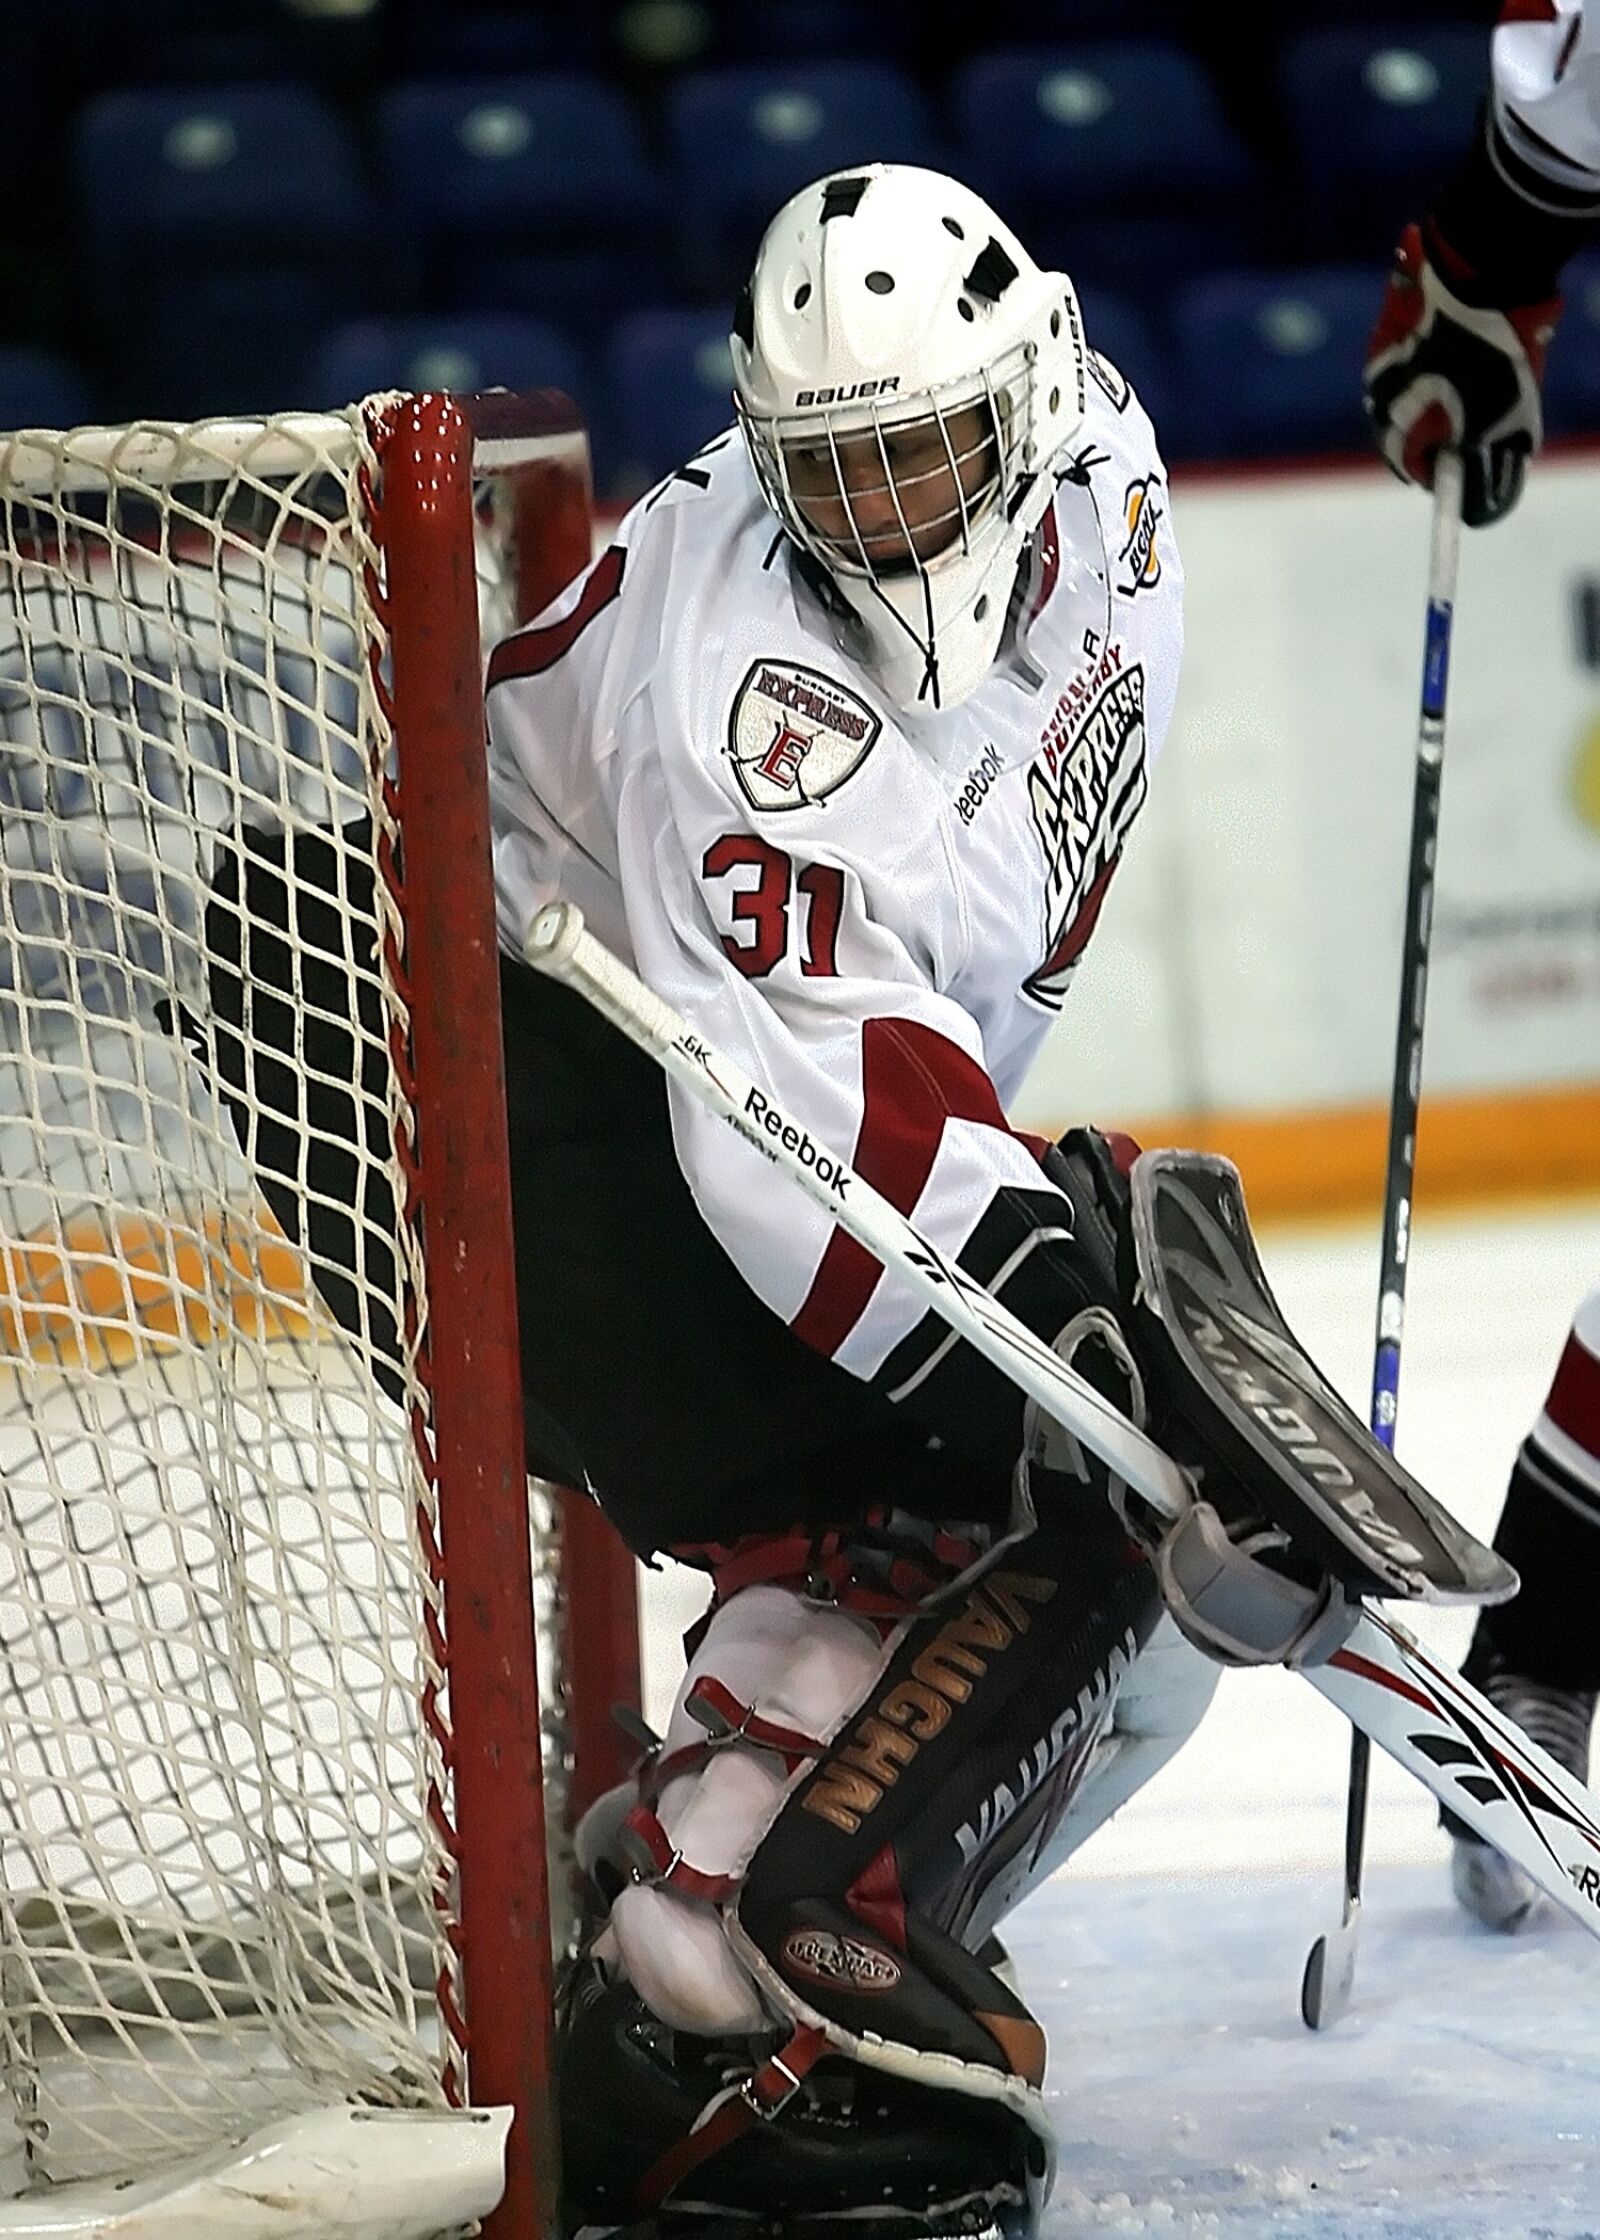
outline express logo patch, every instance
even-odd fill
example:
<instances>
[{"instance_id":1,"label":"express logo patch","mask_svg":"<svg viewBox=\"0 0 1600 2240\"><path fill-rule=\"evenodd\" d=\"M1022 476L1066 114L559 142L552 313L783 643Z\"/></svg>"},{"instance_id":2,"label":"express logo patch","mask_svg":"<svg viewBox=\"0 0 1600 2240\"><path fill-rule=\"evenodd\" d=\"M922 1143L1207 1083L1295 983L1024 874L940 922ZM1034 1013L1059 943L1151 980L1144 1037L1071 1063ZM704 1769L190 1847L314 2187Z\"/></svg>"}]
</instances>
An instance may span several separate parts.
<instances>
[{"instance_id":1,"label":"express logo patch","mask_svg":"<svg viewBox=\"0 0 1600 2240\"><path fill-rule=\"evenodd\" d=\"M1153 475L1130 483L1124 494L1121 508L1127 538L1118 556L1117 589L1129 596L1154 588L1161 578L1161 561L1156 535L1165 512L1160 484Z\"/></svg>"},{"instance_id":2,"label":"express logo patch","mask_svg":"<svg viewBox=\"0 0 1600 2240\"><path fill-rule=\"evenodd\" d=\"M820 673L789 661L763 660L752 664L735 697L730 717L728 750L739 787L753 808L769 812L816 806L845 784L867 758L881 733L881 719L863 700Z\"/></svg>"}]
</instances>

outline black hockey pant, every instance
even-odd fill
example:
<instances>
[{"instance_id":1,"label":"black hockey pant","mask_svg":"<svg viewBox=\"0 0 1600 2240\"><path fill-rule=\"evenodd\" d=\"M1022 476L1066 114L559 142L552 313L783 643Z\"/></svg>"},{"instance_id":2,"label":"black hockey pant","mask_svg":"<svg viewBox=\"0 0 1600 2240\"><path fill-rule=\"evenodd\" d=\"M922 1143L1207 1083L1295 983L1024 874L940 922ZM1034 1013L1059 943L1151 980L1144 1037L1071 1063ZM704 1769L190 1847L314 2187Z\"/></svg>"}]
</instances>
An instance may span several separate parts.
<instances>
[{"instance_id":1,"label":"black hockey pant","mask_svg":"<svg viewBox=\"0 0 1600 2240\"><path fill-rule=\"evenodd\" d=\"M965 1454L935 1443L887 1399L804 1346L750 1290L701 1219L674 1157L660 1072L576 996L506 958L501 979L524 1405L530 1466L568 1483L590 1482L608 1516L637 1551L811 1525L848 1525L872 1507L895 1506L935 1520L1000 1521L1007 1511L1016 1440L977 1440ZM380 1368L399 1359L395 1321L372 1301L394 1297L394 1204L381 1169L349 1148L362 1132L377 1158L385 1153L385 1065L371 952L376 929L345 859L343 909L319 901L336 886L333 848L316 833L294 836L293 890L284 878L284 838L249 831L242 854L220 849L206 919L211 1026L184 1017L186 1039L216 1065L235 1128L281 1227L306 1250L320 1295L346 1329L366 1327ZM354 1094L358 1045L353 1015L360 1018L364 1094ZM293 917L300 967L288 942L271 937ZM251 928L241 961L240 923ZM309 1065L285 1062L300 1047Z\"/></svg>"}]
</instances>

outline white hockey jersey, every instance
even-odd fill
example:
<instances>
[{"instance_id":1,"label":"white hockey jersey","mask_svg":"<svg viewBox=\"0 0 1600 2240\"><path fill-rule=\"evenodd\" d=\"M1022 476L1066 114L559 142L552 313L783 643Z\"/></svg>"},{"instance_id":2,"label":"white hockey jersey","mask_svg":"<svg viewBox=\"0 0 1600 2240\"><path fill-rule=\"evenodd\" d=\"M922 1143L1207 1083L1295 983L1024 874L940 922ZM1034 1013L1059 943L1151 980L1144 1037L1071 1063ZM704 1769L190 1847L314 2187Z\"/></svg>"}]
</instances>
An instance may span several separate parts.
<instances>
[{"instance_id":1,"label":"white hockey jersey","mask_svg":"<svg viewBox=\"0 0 1600 2240\"><path fill-rule=\"evenodd\" d=\"M1014 647L963 705L924 717L899 713L851 658L759 494L740 438L731 430L636 505L586 575L529 628L500 644L489 667L491 790L500 938L515 954L533 912L558 895L580 904L593 930L826 1146L846 1156L947 1252L959 1255L999 1191L1047 1192L1034 1144L1009 1130L1003 1110L1058 1009L1138 810L1172 709L1181 645L1181 580L1163 471L1147 416L1115 371L1096 360L1089 413L1039 539ZM864 1378L875 1375L921 1314L910 1295L721 1122L673 1090L674 1146L700 1211L751 1287L811 1344Z\"/></svg>"},{"instance_id":2,"label":"white hockey jersey","mask_svg":"<svg viewBox=\"0 0 1600 2240\"><path fill-rule=\"evenodd\" d=\"M1492 106L1505 145L1539 179L1549 181L1554 192L1550 206L1567 215L1590 207L1600 217L1600 11L1579 0L1505 0L1492 42ZM1539 200L1536 184L1519 171L1515 184L1522 195Z\"/></svg>"}]
</instances>

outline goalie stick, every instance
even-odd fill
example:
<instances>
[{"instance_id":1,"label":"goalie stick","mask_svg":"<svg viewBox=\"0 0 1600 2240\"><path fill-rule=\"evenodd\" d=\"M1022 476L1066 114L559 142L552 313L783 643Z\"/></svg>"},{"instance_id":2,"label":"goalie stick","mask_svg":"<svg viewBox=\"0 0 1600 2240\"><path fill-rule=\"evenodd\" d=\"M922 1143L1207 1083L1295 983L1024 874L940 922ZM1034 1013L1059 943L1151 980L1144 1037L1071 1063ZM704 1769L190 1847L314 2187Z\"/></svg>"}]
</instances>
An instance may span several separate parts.
<instances>
[{"instance_id":1,"label":"goalie stick","mask_svg":"<svg viewBox=\"0 0 1600 2240\"><path fill-rule=\"evenodd\" d=\"M1386 1161L1380 1275L1371 1403L1372 1433L1390 1452L1394 1447L1421 1077L1423 1035L1445 740L1444 721L1459 545L1463 471L1459 453L1442 451L1436 461L1422 682L1417 732L1400 984ZM1301 2016L1309 2029L1327 2028L1348 2008L1356 1965L1370 1774L1370 1742L1359 1726L1352 1729L1346 1802L1341 1923L1314 1940L1304 1966L1300 1996Z\"/></svg>"},{"instance_id":2,"label":"goalie stick","mask_svg":"<svg viewBox=\"0 0 1600 2240\"><path fill-rule=\"evenodd\" d=\"M524 952L530 964L576 990L675 1080L797 1183L882 1264L1169 1520L1182 1516L1193 1494L1180 1467L840 1158L821 1147L737 1066L713 1048L587 931L577 907L558 902L539 912L528 929ZM1449 1808L1515 1862L1558 1904L1600 1937L1600 1814L1591 1793L1460 1678L1434 1662L1397 1622L1365 1605L1350 1634L1329 1662L1301 1674Z\"/></svg>"}]
</instances>

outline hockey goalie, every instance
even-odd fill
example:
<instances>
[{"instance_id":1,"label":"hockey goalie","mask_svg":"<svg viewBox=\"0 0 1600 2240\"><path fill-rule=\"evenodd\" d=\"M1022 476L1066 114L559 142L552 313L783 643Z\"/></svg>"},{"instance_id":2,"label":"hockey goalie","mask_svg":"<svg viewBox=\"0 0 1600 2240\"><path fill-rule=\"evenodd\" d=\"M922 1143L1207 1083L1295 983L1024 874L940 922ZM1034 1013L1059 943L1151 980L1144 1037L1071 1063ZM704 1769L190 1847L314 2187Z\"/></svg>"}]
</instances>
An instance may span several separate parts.
<instances>
[{"instance_id":1,"label":"hockey goalie","mask_svg":"<svg viewBox=\"0 0 1600 2240\"><path fill-rule=\"evenodd\" d=\"M809 186L775 216L734 316L737 424L640 501L581 581L492 658L487 704L529 1453L547 1473L589 1488L635 1549L702 1566L712 1586L665 1737L582 1830L590 1919L559 2022L566 2216L571 2229L763 2225L865 2237L1032 2229L1050 2179L1044 2043L995 1942L1005 1914L1169 1758L1200 1720L1225 1661L1312 1663L1337 1651L1358 1591L1399 1592L1416 1575L1467 1601L1507 1592L1511 1574L1453 1530L1352 1421L1271 1315L1231 1171L1080 1128L1055 1146L1013 1130L1005 1106L1061 1006L1145 797L1174 702L1182 579L1156 437L1128 382L1086 343L1074 291L960 183L921 169L874 165ZM1156 1525L1123 1486L834 1225L575 996L520 961L529 920L558 897L771 1095L770 1128L822 1179L850 1165L1182 1462L1197 1491L1182 1520ZM385 1212L311 1176L303 1243L335 1308L352 1252L387 1249ZM258 837L219 869L215 918L271 915L283 844ZM273 1079L246 1081L224 1051L271 1195Z\"/></svg>"}]
</instances>

